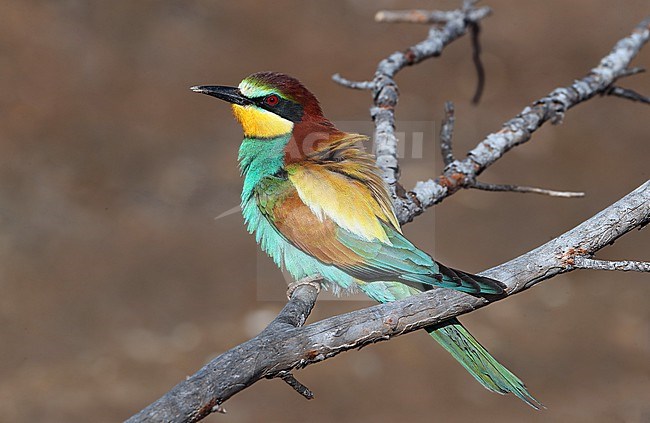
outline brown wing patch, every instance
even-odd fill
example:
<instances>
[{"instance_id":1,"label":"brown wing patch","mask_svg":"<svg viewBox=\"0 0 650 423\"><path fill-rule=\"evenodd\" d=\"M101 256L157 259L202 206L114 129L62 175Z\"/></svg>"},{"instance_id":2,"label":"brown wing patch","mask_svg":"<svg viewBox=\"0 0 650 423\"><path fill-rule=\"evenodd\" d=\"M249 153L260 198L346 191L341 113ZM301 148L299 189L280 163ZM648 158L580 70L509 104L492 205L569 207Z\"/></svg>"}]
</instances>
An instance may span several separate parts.
<instances>
[{"instance_id":1,"label":"brown wing patch","mask_svg":"<svg viewBox=\"0 0 650 423\"><path fill-rule=\"evenodd\" d=\"M295 191L286 197L273 208L274 225L283 236L301 250L315 257L323 263L336 265L342 267L361 264L363 260L351 250L339 242L336 237L337 226L332 220L326 217L321 221L300 198L299 194Z\"/></svg>"}]
</instances>

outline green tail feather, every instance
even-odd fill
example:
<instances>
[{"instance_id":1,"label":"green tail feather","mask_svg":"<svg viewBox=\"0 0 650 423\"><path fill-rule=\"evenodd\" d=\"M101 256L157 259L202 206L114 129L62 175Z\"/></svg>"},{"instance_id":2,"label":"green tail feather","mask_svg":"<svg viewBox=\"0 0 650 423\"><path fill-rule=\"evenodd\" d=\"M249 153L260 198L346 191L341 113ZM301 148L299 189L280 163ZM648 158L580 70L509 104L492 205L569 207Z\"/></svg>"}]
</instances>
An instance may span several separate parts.
<instances>
[{"instance_id":1,"label":"green tail feather","mask_svg":"<svg viewBox=\"0 0 650 423\"><path fill-rule=\"evenodd\" d=\"M488 390L502 394L512 393L536 410L544 406L531 395L521 380L497 361L462 325L457 319L452 319L449 323L443 326L434 326L425 328L430 335L442 346L479 382Z\"/></svg>"}]
</instances>

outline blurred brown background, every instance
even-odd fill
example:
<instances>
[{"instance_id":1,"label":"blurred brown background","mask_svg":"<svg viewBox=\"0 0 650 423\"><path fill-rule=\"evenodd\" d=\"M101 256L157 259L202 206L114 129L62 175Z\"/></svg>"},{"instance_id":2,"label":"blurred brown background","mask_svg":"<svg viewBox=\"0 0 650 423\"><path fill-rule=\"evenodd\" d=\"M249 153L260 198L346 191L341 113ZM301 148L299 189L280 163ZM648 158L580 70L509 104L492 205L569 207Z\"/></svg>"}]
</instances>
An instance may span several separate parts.
<instances>
[{"instance_id":1,"label":"blurred brown background","mask_svg":"<svg viewBox=\"0 0 650 423\"><path fill-rule=\"evenodd\" d=\"M217 354L253 336L284 304L258 299L258 266L267 266L237 213L215 221L214 217L238 204L241 183L235 161L241 133L224 103L189 92L188 86L203 83L234 84L253 71L277 69L297 76L316 93L332 120L368 122L369 93L346 90L329 80L335 71L357 80L371 76L378 60L425 37L426 26L374 24L373 15L380 8L455 8L455 1L201 1L9 1L0 2L0 414L6 422L115 422L130 416ZM422 332L342 355L296 373L317 394L309 403L278 380L261 382L225 403L229 415L208 417L209 422L463 421L650 422L650 280L647 275L580 271L545 282L532 290L462 318L488 349L521 377L549 410L536 413L515 399L488 393ZM461 192L404 228L413 241L442 261L469 271L478 271L521 254L579 223L650 178L649 108L614 98L597 98L569 112L562 126L542 128L529 144L514 150L484 174L485 181L587 191L586 199L568 200L529 195ZM482 39L487 77L486 95L478 108L468 104L476 82L467 38L451 45L442 57L403 71L398 78L402 94L397 114L398 121L439 121L445 99L457 103L456 153L461 155L533 100L585 73L650 11L647 1L576 1L514 2L491 0L495 14L484 22ZM436 140L427 139L424 159L404 161L403 180L406 186L441 171ZM648 231L632 233L599 254L599 258L650 259ZM312 321L373 304L359 301L321 301L312 315ZM622 84L650 94L649 75L624 80ZM650 67L650 46L633 63ZM272 269L265 280L283 282L278 272Z\"/></svg>"}]
</instances>

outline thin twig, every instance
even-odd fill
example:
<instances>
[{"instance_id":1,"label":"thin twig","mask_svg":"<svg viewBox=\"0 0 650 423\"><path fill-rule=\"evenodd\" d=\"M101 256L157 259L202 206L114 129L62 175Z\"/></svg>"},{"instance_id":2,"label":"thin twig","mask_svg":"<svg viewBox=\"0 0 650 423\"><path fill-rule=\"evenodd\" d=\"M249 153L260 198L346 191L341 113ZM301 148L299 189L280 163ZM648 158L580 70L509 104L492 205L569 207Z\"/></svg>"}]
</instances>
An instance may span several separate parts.
<instances>
[{"instance_id":1,"label":"thin twig","mask_svg":"<svg viewBox=\"0 0 650 423\"><path fill-rule=\"evenodd\" d=\"M607 270L612 271L625 271L646 272L650 272L650 262L636 261L613 261L594 259L582 256L578 256L573 258L572 266L577 269Z\"/></svg>"},{"instance_id":2,"label":"thin twig","mask_svg":"<svg viewBox=\"0 0 650 423\"><path fill-rule=\"evenodd\" d=\"M584 192L560 191L534 187L502 184L490 184L477 181L473 181L468 187L480 190L498 192L534 193L553 197L572 198L578 198L586 196Z\"/></svg>"},{"instance_id":3,"label":"thin twig","mask_svg":"<svg viewBox=\"0 0 650 423\"><path fill-rule=\"evenodd\" d=\"M484 18L483 14L487 8L474 8L475 1L470 4L466 3L462 10L446 11L413 10L393 11L382 10L377 12L375 16L375 21L383 23L408 23L425 24L444 25L461 17L466 16L471 21L477 21Z\"/></svg>"},{"instance_id":4,"label":"thin twig","mask_svg":"<svg viewBox=\"0 0 650 423\"><path fill-rule=\"evenodd\" d=\"M642 95L631 89L624 88L616 86L613 86L603 93L603 95L614 96L629 100L646 104L650 104L650 97Z\"/></svg>"},{"instance_id":5,"label":"thin twig","mask_svg":"<svg viewBox=\"0 0 650 423\"><path fill-rule=\"evenodd\" d=\"M376 13L375 18L375 22L388 23L406 23L429 24L445 24L450 20L455 18L454 12L442 11L415 10L397 11L393 11L381 10Z\"/></svg>"},{"instance_id":6,"label":"thin twig","mask_svg":"<svg viewBox=\"0 0 650 423\"><path fill-rule=\"evenodd\" d=\"M470 22L470 36L472 47L472 58L477 74L477 84L475 93L472 99L472 104L477 105L481 98L484 90L485 82L485 72L483 64L481 60L480 30L480 26L478 22Z\"/></svg>"},{"instance_id":7,"label":"thin twig","mask_svg":"<svg viewBox=\"0 0 650 423\"><path fill-rule=\"evenodd\" d=\"M278 376L298 393L308 400L314 399L314 395L312 391L296 379L291 372L283 371L278 374Z\"/></svg>"},{"instance_id":8,"label":"thin twig","mask_svg":"<svg viewBox=\"0 0 650 423\"><path fill-rule=\"evenodd\" d=\"M455 121L455 112L453 102L447 101L445 104L445 116L441 126L440 137L440 145L443 161L446 167L447 166L452 163L455 159L453 155L452 141Z\"/></svg>"},{"instance_id":9,"label":"thin twig","mask_svg":"<svg viewBox=\"0 0 650 423\"><path fill-rule=\"evenodd\" d=\"M332 79L339 84L349 88L363 90L371 90L374 86L373 81L353 81L342 77L339 73L335 73L337 74L332 75Z\"/></svg>"},{"instance_id":10,"label":"thin twig","mask_svg":"<svg viewBox=\"0 0 650 423\"><path fill-rule=\"evenodd\" d=\"M627 77L646 72L646 69L642 67L632 67L628 68L623 72L622 77Z\"/></svg>"}]
</instances>

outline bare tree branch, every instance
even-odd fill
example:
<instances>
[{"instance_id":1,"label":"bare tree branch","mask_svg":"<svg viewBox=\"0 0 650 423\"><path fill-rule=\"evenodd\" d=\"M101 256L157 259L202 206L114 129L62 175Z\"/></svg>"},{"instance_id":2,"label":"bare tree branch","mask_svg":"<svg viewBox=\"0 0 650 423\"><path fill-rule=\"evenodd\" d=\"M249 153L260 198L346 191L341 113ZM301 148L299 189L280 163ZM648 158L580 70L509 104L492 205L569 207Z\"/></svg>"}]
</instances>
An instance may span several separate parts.
<instances>
[{"instance_id":1,"label":"bare tree branch","mask_svg":"<svg viewBox=\"0 0 650 423\"><path fill-rule=\"evenodd\" d=\"M625 99L646 104L650 104L650 97L642 95L638 93L633 90L616 86L612 86L607 90L603 93L604 95L615 96Z\"/></svg>"},{"instance_id":2,"label":"bare tree branch","mask_svg":"<svg viewBox=\"0 0 650 423\"><path fill-rule=\"evenodd\" d=\"M407 66L438 55L444 46L466 33L470 20L463 18L448 21L443 29L432 28L427 39L401 53L395 53L380 62L373 80L374 107L370 109L375 125L375 145L378 165L383 172L383 176L390 188L398 218L401 223L410 221L429 207L440 202L460 189L469 187L482 172L512 148L528 141L533 133L548 121L560 124L567 110L608 90L619 79L639 72L639 68L629 68L630 62L650 37L650 17L639 24L630 35L620 40L606 57L585 77L566 87L556 89L547 95L524 108L520 114L503 125L502 129L489 135L467 154L466 159L453 161L437 179L418 182L412 191L407 191L398 184L399 168L397 158L397 138L395 134L394 108L398 98L397 86L393 78L397 72ZM476 23L489 14L488 8L483 13L474 15ZM454 11L460 14L464 11Z\"/></svg>"},{"instance_id":3,"label":"bare tree branch","mask_svg":"<svg viewBox=\"0 0 650 423\"><path fill-rule=\"evenodd\" d=\"M374 140L375 144L376 163L383 173L383 177L388 185L396 207L397 216L401 223L409 221L417 214L422 213L418 206L419 200L413 194L405 192L398 181L399 175L397 140L395 133L395 123L394 110L399 96L397 86L394 77L403 68L419 63L425 59L438 56L446 46L468 32L472 23L476 23L488 16L492 12L488 7L480 8L467 8L450 12L444 12L446 16L445 24L442 28L432 27L426 39L402 52L395 52L380 62L371 83L374 102L371 113L375 126ZM367 83L357 83L346 80L338 75L332 78L337 82L346 81L345 86L360 84L365 87Z\"/></svg>"},{"instance_id":4,"label":"bare tree branch","mask_svg":"<svg viewBox=\"0 0 650 423\"><path fill-rule=\"evenodd\" d=\"M628 195L578 226L532 251L480 274L502 281L507 287L508 296L491 301L447 289L436 289L403 300L379 305L333 317L302 327L297 324L305 318L280 318L294 312L306 317L316 299L317 291L312 285L299 285L291 300L276 319L258 336L217 357L191 377L177 385L160 399L131 418L127 422L194 422L200 420L233 395L264 378L282 377L286 372L328 359L342 352L389 339L475 310L524 290L544 280L576 268L575 261L580 257L589 256L631 230L650 223L650 180Z\"/></svg>"},{"instance_id":5,"label":"bare tree branch","mask_svg":"<svg viewBox=\"0 0 650 423\"><path fill-rule=\"evenodd\" d=\"M485 12L490 13L489 8L473 8L474 1L464 5L463 10L445 11L411 10L401 11L389 11L383 10L376 13L374 21L384 23L403 23L432 24L445 24L457 20L466 16L469 21L479 21L485 17Z\"/></svg>"},{"instance_id":6,"label":"bare tree branch","mask_svg":"<svg viewBox=\"0 0 650 423\"><path fill-rule=\"evenodd\" d=\"M545 189L534 187L512 185L496 184L489 184L477 181L475 181L469 184L469 188L495 192L509 192L528 193L532 193L554 197L571 198L576 198L585 197L585 192L560 191Z\"/></svg>"},{"instance_id":7,"label":"bare tree branch","mask_svg":"<svg viewBox=\"0 0 650 423\"><path fill-rule=\"evenodd\" d=\"M388 23L406 23L429 24L444 24L455 18L454 12L442 11L413 10L401 11L395 11L381 10L376 13L375 18L375 22Z\"/></svg>"},{"instance_id":8,"label":"bare tree branch","mask_svg":"<svg viewBox=\"0 0 650 423\"><path fill-rule=\"evenodd\" d=\"M477 84L475 93L472 99L472 104L478 104L482 96L485 84L485 70L480 56L481 52L480 39L480 27L479 23L474 21L470 23L470 31L472 47L472 58L477 74Z\"/></svg>"},{"instance_id":9,"label":"bare tree branch","mask_svg":"<svg viewBox=\"0 0 650 423\"><path fill-rule=\"evenodd\" d=\"M608 270L613 271L627 271L646 272L650 272L650 262L634 261L610 261L594 259L582 256L573 258L572 267L576 269Z\"/></svg>"},{"instance_id":10,"label":"bare tree branch","mask_svg":"<svg viewBox=\"0 0 650 423\"><path fill-rule=\"evenodd\" d=\"M283 371L279 372L277 377L281 378L284 381L298 393L307 399L310 400L314 398L313 392L304 385L297 380L290 372Z\"/></svg>"},{"instance_id":11,"label":"bare tree branch","mask_svg":"<svg viewBox=\"0 0 650 423\"><path fill-rule=\"evenodd\" d=\"M440 134L441 153L445 166L450 165L455 159L453 153L452 142L455 119L454 112L455 114L454 106L452 102L449 101L445 103L445 116L442 123Z\"/></svg>"},{"instance_id":12,"label":"bare tree branch","mask_svg":"<svg viewBox=\"0 0 650 423\"><path fill-rule=\"evenodd\" d=\"M363 90L371 90L374 86L373 81L355 81L349 80L343 77L339 73L332 75L332 79L339 84L349 88Z\"/></svg>"},{"instance_id":13,"label":"bare tree branch","mask_svg":"<svg viewBox=\"0 0 650 423\"><path fill-rule=\"evenodd\" d=\"M505 123L500 131L489 135L462 160L457 160L445 169L444 173L436 179L417 183L411 196L396 197L398 215L401 221L407 221L420 214L424 209L440 202L459 189L470 186L472 181L506 152L512 148L528 141L533 133L548 121L559 124L564 117L565 112L576 105L606 91L620 78L630 74L628 67L631 61L650 37L650 17L639 24L629 36L620 40L606 57L585 77L566 87L557 89L523 109L518 116ZM389 142L398 142L396 137Z\"/></svg>"},{"instance_id":14,"label":"bare tree branch","mask_svg":"<svg viewBox=\"0 0 650 423\"><path fill-rule=\"evenodd\" d=\"M623 71L622 77L626 77L635 75L646 72L646 69L642 67L629 67L624 73Z\"/></svg>"}]
</instances>

